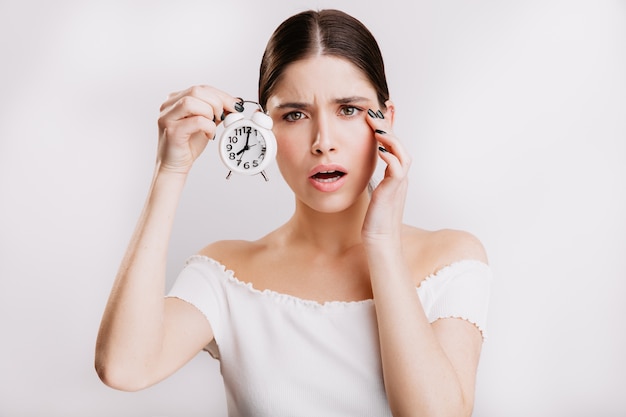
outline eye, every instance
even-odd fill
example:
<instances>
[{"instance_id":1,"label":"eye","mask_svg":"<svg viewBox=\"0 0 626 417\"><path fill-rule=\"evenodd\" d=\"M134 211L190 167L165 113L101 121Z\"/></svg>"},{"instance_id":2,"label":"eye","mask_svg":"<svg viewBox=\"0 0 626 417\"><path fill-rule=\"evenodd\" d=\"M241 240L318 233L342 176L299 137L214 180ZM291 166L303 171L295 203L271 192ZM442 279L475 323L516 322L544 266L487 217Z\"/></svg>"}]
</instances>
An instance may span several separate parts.
<instances>
[{"instance_id":1,"label":"eye","mask_svg":"<svg viewBox=\"0 0 626 417\"><path fill-rule=\"evenodd\" d=\"M353 106L345 106L340 109L340 114L344 115L345 116L355 116L359 112L362 110L358 108Z\"/></svg>"},{"instance_id":2,"label":"eye","mask_svg":"<svg viewBox=\"0 0 626 417\"><path fill-rule=\"evenodd\" d=\"M294 111L294 112L289 113L284 116L282 118L288 122L294 122L300 120L304 118L304 113L298 111Z\"/></svg>"}]
</instances>

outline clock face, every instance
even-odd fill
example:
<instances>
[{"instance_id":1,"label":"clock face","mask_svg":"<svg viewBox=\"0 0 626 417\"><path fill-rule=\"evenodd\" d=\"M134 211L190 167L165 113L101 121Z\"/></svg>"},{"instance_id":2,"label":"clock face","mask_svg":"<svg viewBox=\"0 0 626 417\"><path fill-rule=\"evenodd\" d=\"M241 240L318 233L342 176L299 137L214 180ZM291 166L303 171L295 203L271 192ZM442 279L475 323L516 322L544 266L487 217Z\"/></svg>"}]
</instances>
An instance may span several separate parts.
<instances>
[{"instance_id":1,"label":"clock face","mask_svg":"<svg viewBox=\"0 0 626 417\"><path fill-rule=\"evenodd\" d=\"M226 133L224 138L221 142L221 148L222 158L228 167L234 171L245 173L256 173L260 171L260 167L264 166L263 162L266 156L267 148L267 144L262 132L251 126L242 125L231 129Z\"/></svg>"}]
</instances>

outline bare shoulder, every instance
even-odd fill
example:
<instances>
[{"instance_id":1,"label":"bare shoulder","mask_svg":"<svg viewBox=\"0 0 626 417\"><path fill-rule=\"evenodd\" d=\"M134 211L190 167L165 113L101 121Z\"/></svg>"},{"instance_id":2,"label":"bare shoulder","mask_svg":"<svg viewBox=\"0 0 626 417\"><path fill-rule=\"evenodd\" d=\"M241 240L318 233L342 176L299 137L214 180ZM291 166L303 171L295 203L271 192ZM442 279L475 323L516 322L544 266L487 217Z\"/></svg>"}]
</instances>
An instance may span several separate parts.
<instances>
[{"instance_id":1,"label":"bare shoulder","mask_svg":"<svg viewBox=\"0 0 626 417\"><path fill-rule=\"evenodd\" d=\"M276 256L283 257L285 247L282 237L281 228L271 232L257 240L226 240L216 241L204 247L199 253L200 254L216 260L229 269L238 272L238 278L248 277L251 282L253 278L259 275L259 270L265 270L262 263L271 260L275 260Z\"/></svg>"},{"instance_id":2,"label":"bare shoulder","mask_svg":"<svg viewBox=\"0 0 626 417\"><path fill-rule=\"evenodd\" d=\"M450 264L463 260L476 260L484 263L488 263L486 251L481 241L474 235L466 231L451 229L444 229L433 231L425 230L410 226L405 226L403 238L405 253L413 270L421 276L427 276Z\"/></svg>"},{"instance_id":3,"label":"bare shoulder","mask_svg":"<svg viewBox=\"0 0 626 417\"><path fill-rule=\"evenodd\" d=\"M211 243L198 252L199 254L213 259L225 265L230 269L234 269L238 267L242 259L249 259L251 255L258 251L264 245L258 241L234 240L223 240Z\"/></svg>"},{"instance_id":4,"label":"bare shoulder","mask_svg":"<svg viewBox=\"0 0 626 417\"><path fill-rule=\"evenodd\" d=\"M467 231L448 229L444 229L432 232L432 244L438 249L438 253L444 265L452 263L456 261L469 259L481 261L487 263L487 255L483 245L477 237Z\"/></svg>"}]
</instances>

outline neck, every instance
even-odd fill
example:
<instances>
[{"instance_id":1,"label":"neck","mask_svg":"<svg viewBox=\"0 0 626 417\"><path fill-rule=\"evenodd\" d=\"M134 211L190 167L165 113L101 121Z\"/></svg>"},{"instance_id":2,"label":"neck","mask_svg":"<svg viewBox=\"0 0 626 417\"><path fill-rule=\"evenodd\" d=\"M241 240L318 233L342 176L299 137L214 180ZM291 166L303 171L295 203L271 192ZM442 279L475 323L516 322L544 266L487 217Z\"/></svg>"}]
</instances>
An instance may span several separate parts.
<instances>
[{"instance_id":1,"label":"neck","mask_svg":"<svg viewBox=\"0 0 626 417\"><path fill-rule=\"evenodd\" d=\"M327 213L316 211L299 201L296 201L296 207L294 215L287 224L290 230L290 236L294 243L309 245L319 253L339 254L361 243L361 232L364 219L370 200L368 192L364 192L353 205L341 212Z\"/></svg>"}]
</instances>

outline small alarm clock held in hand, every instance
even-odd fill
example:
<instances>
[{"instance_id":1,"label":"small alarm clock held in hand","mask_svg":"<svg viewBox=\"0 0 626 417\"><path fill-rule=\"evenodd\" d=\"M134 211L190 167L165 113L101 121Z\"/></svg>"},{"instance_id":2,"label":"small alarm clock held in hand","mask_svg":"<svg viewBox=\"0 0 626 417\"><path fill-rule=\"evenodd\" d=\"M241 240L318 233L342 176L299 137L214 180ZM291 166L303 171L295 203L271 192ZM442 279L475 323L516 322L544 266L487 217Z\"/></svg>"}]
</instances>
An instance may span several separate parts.
<instances>
[{"instance_id":1,"label":"small alarm clock held in hand","mask_svg":"<svg viewBox=\"0 0 626 417\"><path fill-rule=\"evenodd\" d=\"M226 179L230 178L232 172L245 175L252 175L261 174L267 182L268 178L264 171L275 159L277 150L276 140L272 131L273 121L263 110L259 103L249 101L241 101L245 103L252 103L259 107L250 116L241 112L228 114L223 120L223 130L218 140L219 154L222 161L229 170Z\"/></svg>"}]
</instances>

